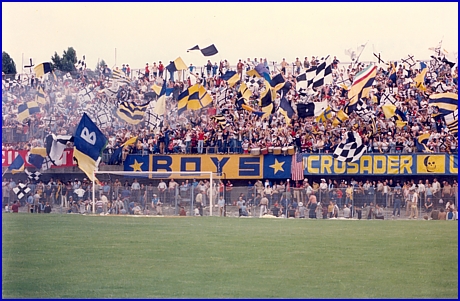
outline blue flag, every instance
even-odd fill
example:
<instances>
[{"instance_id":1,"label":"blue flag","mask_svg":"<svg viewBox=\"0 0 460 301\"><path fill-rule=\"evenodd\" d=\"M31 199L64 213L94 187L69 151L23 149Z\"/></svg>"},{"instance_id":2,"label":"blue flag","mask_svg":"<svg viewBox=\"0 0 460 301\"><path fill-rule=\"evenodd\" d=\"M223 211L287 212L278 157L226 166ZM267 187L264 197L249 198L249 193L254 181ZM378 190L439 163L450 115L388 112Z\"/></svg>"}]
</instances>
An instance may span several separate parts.
<instances>
[{"instance_id":1,"label":"blue flag","mask_svg":"<svg viewBox=\"0 0 460 301\"><path fill-rule=\"evenodd\" d=\"M12 163L8 168L12 173L13 174L19 173L24 171L24 160L21 155L18 154L14 161Z\"/></svg>"},{"instance_id":2,"label":"blue flag","mask_svg":"<svg viewBox=\"0 0 460 301\"><path fill-rule=\"evenodd\" d=\"M91 181L94 181L94 171L97 171L98 165L100 161L102 152L106 147L108 140L98 128L85 113L84 113L78 126L74 136L74 156L80 169L89 177Z\"/></svg>"}]
</instances>

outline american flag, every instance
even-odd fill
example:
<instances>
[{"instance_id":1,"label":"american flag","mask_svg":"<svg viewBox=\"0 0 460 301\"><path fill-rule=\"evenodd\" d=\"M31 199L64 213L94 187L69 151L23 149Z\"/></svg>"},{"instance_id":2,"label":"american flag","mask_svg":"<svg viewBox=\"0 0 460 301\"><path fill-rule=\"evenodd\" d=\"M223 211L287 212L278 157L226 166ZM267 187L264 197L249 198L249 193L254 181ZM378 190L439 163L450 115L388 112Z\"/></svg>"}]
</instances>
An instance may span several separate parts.
<instances>
[{"instance_id":1,"label":"american flag","mask_svg":"<svg viewBox=\"0 0 460 301\"><path fill-rule=\"evenodd\" d=\"M304 156L300 153L297 153L293 155L292 160L291 174L293 182L294 181L303 181L304 177L303 157Z\"/></svg>"}]
</instances>

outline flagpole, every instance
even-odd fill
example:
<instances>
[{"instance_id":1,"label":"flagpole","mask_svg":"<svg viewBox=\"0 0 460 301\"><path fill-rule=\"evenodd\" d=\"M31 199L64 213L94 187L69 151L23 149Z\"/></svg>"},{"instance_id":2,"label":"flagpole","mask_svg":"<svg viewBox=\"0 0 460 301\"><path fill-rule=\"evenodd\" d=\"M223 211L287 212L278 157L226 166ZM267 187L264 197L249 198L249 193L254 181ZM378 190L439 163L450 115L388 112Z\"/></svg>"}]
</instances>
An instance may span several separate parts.
<instances>
[{"instance_id":1,"label":"flagpole","mask_svg":"<svg viewBox=\"0 0 460 301\"><path fill-rule=\"evenodd\" d=\"M368 40L364 45L364 46L357 58L352 67L353 70L354 64L358 63L359 59L361 55L368 43Z\"/></svg>"},{"instance_id":2,"label":"flagpole","mask_svg":"<svg viewBox=\"0 0 460 301\"><path fill-rule=\"evenodd\" d=\"M92 208L92 213L95 214L95 182L96 180L95 173L93 170L93 175L92 192L93 205Z\"/></svg>"}]
</instances>

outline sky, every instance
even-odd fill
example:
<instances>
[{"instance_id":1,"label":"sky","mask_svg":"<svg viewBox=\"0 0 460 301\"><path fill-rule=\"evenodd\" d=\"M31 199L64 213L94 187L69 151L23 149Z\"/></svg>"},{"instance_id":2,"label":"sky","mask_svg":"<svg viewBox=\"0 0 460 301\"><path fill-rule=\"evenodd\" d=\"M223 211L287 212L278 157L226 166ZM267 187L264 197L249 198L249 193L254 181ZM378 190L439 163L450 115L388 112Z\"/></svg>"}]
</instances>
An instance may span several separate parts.
<instances>
[{"instance_id":1,"label":"sky","mask_svg":"<svg viewBox=\"0 0 460 301\"><path fill-rule=\"evenodd\" d=\"M8 53L15 62L19 73L23 63L27 66L31 57L35 65L49 60L56 51L60 56L70 46L76 50L78 59L85 55L87 68L94 69L100 59L104 59L109 67L129 64L132 69L144 68L145 64L161 61L168 62L181 57L187 65L203 66L209 58L213 63L227 58L233 66L241 59L265 58L279 63L283 58L292 63L298 56L301 61L306 56L336 56L343 63L351 60L345 53L346 49L356 49L359 45L366 44L359 61L375 61L374 53L380 53L382 60L399 60L413 55L415 59L426 60L434 53L427 48L437 46L442 40L442 47L449 52L458 52L458 3L360 3L255 3L248 2L200 3L54 3L2 3L2 50ZM216 46L220 53L206 58L198 51L186 51L197 44L203 48L212 44Z\"/></svg>"}]
</instances>

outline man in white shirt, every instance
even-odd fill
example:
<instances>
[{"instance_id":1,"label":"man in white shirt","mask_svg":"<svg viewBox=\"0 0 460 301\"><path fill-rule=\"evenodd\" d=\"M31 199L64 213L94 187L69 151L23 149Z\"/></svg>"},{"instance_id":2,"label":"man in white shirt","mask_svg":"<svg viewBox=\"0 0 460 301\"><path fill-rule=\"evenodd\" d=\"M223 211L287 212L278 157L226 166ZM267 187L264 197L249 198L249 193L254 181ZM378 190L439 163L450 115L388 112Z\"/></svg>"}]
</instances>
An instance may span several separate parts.
<instances>
[{"instance_id":1,"label":"man in white shirt","mask_svg":"<svg viewBox=\"0 0 460 301\"><path fill-rule=\"evenodd\" d=\"M419 180L418 188L417 192L418 191L419 196L420 200L424 200L425 198L425 192L426 188L425 185L424 185L422 180Z\"/></svg>"},{"instance_id":2,"label":"man in white shirt","mask_svg":"<svg viewBox=\"0 0 460 301\"><path fill-rule=\"evenodd\" d=\"M159 198L163 200L164 203L165 201L166 191L167 187L166 183L161 179L159 184L157 188L158 188L159 192Z\"/></svg>"},{"instance_id":3,"label":"man in white shirt","mask_svg":"<svg viewBox=\"0 0 460 301\"><path fill-rule=\"evenodd\" d=\"M432 184L432 191L434 198L434 200L433 200L435 204L438 204L441 197L441 188L440 184L435 177Z\"/></svg>"}]
</instances>

